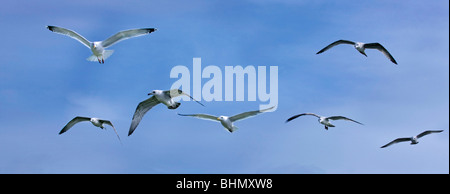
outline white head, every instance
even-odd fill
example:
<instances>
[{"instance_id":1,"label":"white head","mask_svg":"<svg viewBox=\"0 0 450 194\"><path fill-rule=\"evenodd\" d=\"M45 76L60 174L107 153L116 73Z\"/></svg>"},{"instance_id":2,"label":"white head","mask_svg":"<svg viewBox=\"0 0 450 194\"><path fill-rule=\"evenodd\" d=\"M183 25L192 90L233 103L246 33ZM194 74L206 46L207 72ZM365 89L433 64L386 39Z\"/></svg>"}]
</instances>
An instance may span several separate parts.
<instances>
[{"instance_id":1,"label":"white head","mask_svg":"<svg viewBox=\"0 0 450 194\"><path fill-rule=\"evenodd\" d=\"M367 57L367 56L364 51L365 51L364 43L360 42L356 42L354 46L356 49L357 50L362 54Z\"/></svg>"},{"instance_id":2,"label":"white head","mask_svg":"<svg viewBox=\"0 0 450 194\"><path fill-rule=\"evenodd\" d=\"M155 95L160 94L164 91L160 90L154 90L151 92L147 94L150 95Z\"/></svg>"},{"instance_id":3,"label":"white head","mask_svg":"<svg viewBox=\"0 0 450 194\"><path fill-rule=\"evenodd\" d=\"M92 42L91 44L91 48L97 49L97 48L101 47L101 42L97 42L99 41L95 42Z\"/></svg>"},{"instance_id":4,"label":"white head","mask_svg":"<svg viewBox=\"0 0 450 194\"><path fill-rule=\"evenodd\" d=\"M418 144L419 143L418 140L417 136L413 136L415 137L412 137L411 142L411 144Z\"/></svg>"},{"instance_id":5,"label":"white head","mask_svg":"<svg viewBox=\"0 0 450 194\"><path fill-rule=\"evenodd\" d=\"M359 47L363 47L364 43L360 42L356 42L354 46L357 48Z\"/></svg>"},{"instance_id":6,"label":"white head","mask_svg":"<svg viewBox=\"0 0 450 194\"><path fill-rule=\"evenodd\" d=\"M216 119L220 121L224 121L228 119L228 117L226 116L220 116Z\"/></svg>"}]
</instances>

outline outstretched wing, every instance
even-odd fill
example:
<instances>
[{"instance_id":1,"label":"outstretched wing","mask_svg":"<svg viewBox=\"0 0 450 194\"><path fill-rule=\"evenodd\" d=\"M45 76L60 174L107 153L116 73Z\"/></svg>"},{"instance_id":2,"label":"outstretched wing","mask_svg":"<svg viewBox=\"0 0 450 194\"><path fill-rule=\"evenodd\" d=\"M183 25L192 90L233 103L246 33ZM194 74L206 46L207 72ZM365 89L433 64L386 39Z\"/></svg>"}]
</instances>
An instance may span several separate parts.
<instances>
[{"instance_id":1,"label":"outstretched wing","mask_svg":"<svg viewBox=\"0 0 450 194\"><path fill-rule=\"evenodd\" d=\"M410 138L398 138L381 147L382 148L384 148L396 143L407 141L409 141L412 139Z\"/></svg>"},{"instance_id":2,"label":"outstretched wing","mask_svg":"<svg viewBox=\"0 0 450 194\"><path fill-rule=\"evenodd\" d=\"M335 120L346 120L350 121L363 125L363 124L357 121L347 118L343 116L330 116L332 117L328 117L328 119Z\"/></svg>"},{"instance_id":3,"label":"outstretched wing","mask_svg":"<svg viewBox=\"0 0 450 194\"><path fill-rule=\"evenodd\" d=\"M351 41L345 40L340 40L336 41L327 46L315 54L319 54L337 45L342 44L349 44L354 45L355 43Z\"/></svg>"},{"instance_id":4,"label":"outstretched wing","mask_svg":"<svg viewBox=\"0 0 450 194\"><path fill-rule=\"evenodd\" d=\"M421 133L418 135L417 134L417 138L420 138L426 135L433 133L439 133L443 131L444 130L429 130L425 131Z\"/></svg>"},{"instance_id":5,"label":"outstretched wing","mask_svg":"<svg viewBox=\"0 0 450 194\"><path fill-rule=\"evenodd\" d=\"M170 96L168 97L172 98L183 95L187 96L193 100L194 101L203 106L204 106L203 104L196 100L194 98L187 94L182 91L183 90L177 89L170 89L172 90L168 90L164 91L165 95Z\"/></svg>"},{"instance_id":6,"label":"outstretched wing","mask_svg":"<svg viewBox=\"0 0 450 194\"><path fill-rule=\"evenodd\" d=\"M111 46L116 43L121 41L124 40L131 38L148 34L153 32L157 30L154 28L142 28L140 29L135 29L127 30L119 32L105 40L101 42L101 45L106 48L107 47Z\"/></svg>"},{"instance_id":7,"label":"outstretched wing","mask_svg":"<svg viewBox=\"0 0 450 194\"><path fill-rule=\"evenodd\" d=\"M71 30L59 27L53 26L47 26L47 30L48 29L53 32L68 36L80 42L87 47L90 48L90 42L85 38L79 34Z\"/></svg>"},{"instance_id":8,"label":"outstretched wing","mask_svg":"<svg viewBox=\"0 0 450 194\"><path fill-rule=\"evenodd\" d=\"M153 96L148 99L139 103L137 107L133 116L128 135L129 136L131 135L139 124L145 113L155 106L160 103L156 98L157 97Z\"/></svg>"},{"instance_id":9,"label":"outstretched wing","mask_svg":"<svg viewBox=\"0 0 450 194\"><path fill-rule=\"evenodd\" d=\"M364 44L364 46L365 48L376 49L382 52L386 57L390 59L390 61L394 63L394 64L398 64L397 63L390 53L380 44L378 43L366 43L368 44Z\"/></svg>"},{"instance_id":10,"label":"outstretched wing","mask_svg":"<svg viewBox=\"0 0 450 194\"><path fill-rule=\"evenodd\" d=\"M78 116L74 118L65 125L63 129L58 133L61 134L67 131L68 130L73 126L78 123L84 121L90 121L90 118L86 117L82 117Z\"/></svg>"},{"instance_id":11,"label":"outstretched wing","mask_svg":"<svg viewBox=\"0 0 450 194\"><path fill-rule=\"evenodd\" d=\"M229 117L230 121L234 122L240 120L248 118L267 111L274 108L276 106L271 107L266 109L253 111L246 112L236 115Z\"/></svg>"},{"instance_id":12,"label":"outstretched wing","mask_svg":"<svg viewBox=\"0 0 450 194\"><path fill-rule=\"evenodd\" d=\"M301 116L308 115L314 116L320 118L320 116L316 114L312 113L304 113L300 114L293 116L286 120L286 123Z\"/></svg>"},{"instance_id":13,"label":"outstretched wing","mask_svg":"<svg viewBox=\"0 0 450 194\"><path fill-rule=\"evenodd\" d=\"M113 125L109 120L98 120L103 123L111 126L114 130L120 142L121 142L121 140L117 131Z\"/></svg>"},{"instance_id":14,"label":"outstretched wing","mask_svg":"<svg viewBox=\"0 0 450 194\"><path fill-rule=\"evenodd\" d=\"M218 121L217 116L204 114L179 114L178 112L178 115L182 116L186 116L195 117L206 120L210 120L214 121L219 122L219 119Z\"/></svg>"}]
</instances>

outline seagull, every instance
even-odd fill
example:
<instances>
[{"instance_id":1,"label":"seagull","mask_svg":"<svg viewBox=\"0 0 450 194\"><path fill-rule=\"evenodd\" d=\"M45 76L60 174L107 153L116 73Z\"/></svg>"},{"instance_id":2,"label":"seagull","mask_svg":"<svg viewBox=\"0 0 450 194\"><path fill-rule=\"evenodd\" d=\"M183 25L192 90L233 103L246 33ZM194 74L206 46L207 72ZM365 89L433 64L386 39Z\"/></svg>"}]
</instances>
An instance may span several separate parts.
<instances>
[{"instance_id":1,"label":"seagull","mask_svg":"<svg viewBox=\"0 0 450 194\"><path fill-rule=\"evenodd\" d=\"M394 64L398 64L397 63L390 53L380 44L378 43L369 43L355 42L357 43L347 40L340 40L336 41L327 46L315 54L319 54L337 45L342 44L350 44L354 46L356 50L357 50L362 54L367 57L365 50L366 48L371 49L376 49L382 52L386 57L390 59L390 61L394 63Z\"/></svg>"},{"instance_id":2,"label":"seagull","mask_svg":"<svg viewBox=\"0 0 450 194\"><path fill-rule=\"evenodd\" d=\"M227 130L231 133L238 129L233 123L234 122L248 118L267 111L274 108L275 106L269 108L261 110L252 111L246 112L232 116L220 116L218 117L213 115L201 114L179 114L178 112L178 115L183 116L187 116L196 117L202 119L215 121L219 121L225 128Z\"/></svg>"},{"instance_id":3,"label":"seagull","mask_svg":"<svg viewBox=\"0 0 450 194\"><path fill-rule=\"evenodd\" d=\"M120 138L117 132L112 123L108 120L102 120L104 119L85 117L77 116L67 123L65 127L59 132L59 136L60 135L70 129L71 127L80 122L86 121L90 121L94 126L99 127L102 129L105 129L104 124L110 125L114 130L120 142Z\"/></svg>"},{"instance_id":4,"label":"seagull","mask_svg":"<svg viewBox=\"0 0 450 194\"><path fill-rule=\"evenodd\" d=\"M331 124L329 120L345 120L352 121L359 124L363 125L363 124L357 121L347 118L343 116L335 116L325 117L312 113L304 113L300 114L293 116L286 120L286 123L301 116L308 115L314 116L318 118L319 118L318 122L324 125L326 130L328 130L328 127L335 127L335 126Z\"/></svg>"},{"instance_id":5,"label":"seagull","mask_svg":"<svg viewBox=\"0 0 450 194\"><path fill-rule=\"evenodd\" d=\"M167 106L168 109L175 109L179 107L181 103L177 102L176 102L172 99L178 96L185 95L189 97L201 105L204 106L203 104L199 102L189 95L178 89L173 89L171 90L165 90L167 91L159 90L154 90L150 93L147 94L149 95L153 95L153 96L144 101L140 102L137 107L133 116L131 125L129 131L128 136L130 136L134 131L139 124L145 113L158 104L161 103Z\"/></svg>"},{"instance_id":6,"label":"seagull","mask_svg":"<svg viewBox=\"0 0 450 194\"><path fill-rule=\"evenodd\" d=\"M92 51L93 55L87 58L88 61L93 61L98 60L99 63L103 63L107 58L113 54L114 50L104 50L107 48L118 42L131 38L148 34L153 32L157 30L156 28L145 28L126 30L119 32L114 35L103 41L99 41L91 42L79 34L72 30L54 26L46 26L50 31L68 36L80 42L87 47Z\"/></svg>"},{"instance_id":7,"label":"seagull","mask_svg":"<svg viewBox=\"0 0 450 194\"><path fill-rule=\"evenodd\" d=\"M407 141L411 141L411 145L419 144L418 139L426 135L433 133L439 133L443 131L444 130L428 130L426 131L425 131L416 136L403 138L398 138L383 146L380 148L384 148L396 143Z\"/></svg>"}]
</instances>

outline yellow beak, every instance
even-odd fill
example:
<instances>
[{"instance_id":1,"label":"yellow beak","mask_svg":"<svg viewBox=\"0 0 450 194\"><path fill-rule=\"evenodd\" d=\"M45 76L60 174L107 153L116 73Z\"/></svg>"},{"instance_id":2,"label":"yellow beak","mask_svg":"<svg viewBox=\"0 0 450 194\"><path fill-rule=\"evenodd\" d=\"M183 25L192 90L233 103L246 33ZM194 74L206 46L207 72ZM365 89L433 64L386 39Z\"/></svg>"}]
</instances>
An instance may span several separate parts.
<instances>
[{"instance_id":1,"label":"yellow beak","mask_svg":"<svg viewBox=\"0 0 450 194\"><path fill-rule=\"evenodd\" d=\"M221 120L219 116L218 118L215 118L220 121Z\"/></svg>"}]
</instances>

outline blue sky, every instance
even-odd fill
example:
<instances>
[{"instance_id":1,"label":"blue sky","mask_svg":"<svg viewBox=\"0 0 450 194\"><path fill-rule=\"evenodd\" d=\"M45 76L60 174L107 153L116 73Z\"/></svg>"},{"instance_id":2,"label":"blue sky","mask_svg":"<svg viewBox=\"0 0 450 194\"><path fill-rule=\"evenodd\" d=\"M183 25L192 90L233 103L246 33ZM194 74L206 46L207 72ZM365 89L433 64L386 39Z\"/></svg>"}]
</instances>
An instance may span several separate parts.
<instances>
[{"instance_id":1,"label":"blue sky","mask_svg":"<svg viewBox=\"0 0 450 194\"><path fill-rule=\"evenodd\" d=\"M0 7L0 110L0 173L449 173L449 1L296 1L292 0L196 1L27 1L15 1L5 0ZM133 113L138 103L148 98L147 93L155 89L168 89L176 79L169 78L170 69L179 64L192 68L193 57L202 57L202 66L215 65L222 68L226 66L278 66L278 110L236 123L240 130L230 134L217 123L179 116L175 113L200 113L232 115L245 111L256 110L261 102L205 102L203 107L194 102L185 102L175 111L159 105L147 113L132 136L127 136ZM75 40L46 30L45 25L55 25L75 30L91 41L102 40L121 30L145 27L155 27L159 30L149 35L121 42L110 48L116 51L104 64L86 61L91 52ZM394 65L378 51L368 50L366 58L349 46L339 46L319 55L314 54L328 44L339 39L367 42L378 42L384 45L399 63ZM64 134L58 135L63 126L75 116L93 116L111 120L121 136L123 145L119 144L112 129L103 131L87 123L80 123ZM361 122L365 126L343 121L335 121L336 127L326 131L314 117L303 117L286 124L284 122L288 117L305 112L312 112L323 115L343 115ZM400 144L384 149L379 147L396 138L415 135L427 129L444 129L443 133L423 137L418 145Z\"/></svg>"}]
</instances>

